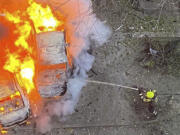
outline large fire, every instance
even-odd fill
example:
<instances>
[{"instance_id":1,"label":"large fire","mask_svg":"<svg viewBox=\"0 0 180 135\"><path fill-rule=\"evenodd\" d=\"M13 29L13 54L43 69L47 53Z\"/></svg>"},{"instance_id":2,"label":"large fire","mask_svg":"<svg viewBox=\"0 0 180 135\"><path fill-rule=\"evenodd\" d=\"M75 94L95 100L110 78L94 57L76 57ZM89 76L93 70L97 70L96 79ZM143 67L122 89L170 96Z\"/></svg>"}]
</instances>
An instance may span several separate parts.
<instances>
[{"instance_id":1,"label":"large fire","mask_svg":"<svg viewBox=\"0 0 180 135\"><path fill-rule=\"evenodd\" d=\"M43 7L39 4L30 0L29 2L30 6L27 8L27 12L30 18L33 22L35 27L36 32L38 33L50 31L54 31L56 30L58 26L62 25L63 23L62 21L58 21L54 16L49 6Z\"/></svg>"},{"instance_id":2,"label":"large fire","mask_svg":"<svg viewBox=\"0 0 180 135\"><path fill-rule=\"evenodd\" d=\"M27 95L29 99L34 115L37 115L37 110L40 103L41 98L37 90L36 81L37 70L38 62L37 49L35 37L35 33L54 31L58 29L62 30L63 21L59 21L58 16L55 16L55 13L53 13L48 5L42 5L32 0L25 0L24 7L17 8L23 5L16 6L17 10L12 10L11 7L0 7L0 13L5 16L0 16L0 21L3 25L7 27L8 31L9 31L6 37L1 40L0 51L0 56L5 56L1 61L1 65L2 71L4 70L9 72L13 74L17 80L17 81L21 87Z\"/></svg>"}]
</instances>

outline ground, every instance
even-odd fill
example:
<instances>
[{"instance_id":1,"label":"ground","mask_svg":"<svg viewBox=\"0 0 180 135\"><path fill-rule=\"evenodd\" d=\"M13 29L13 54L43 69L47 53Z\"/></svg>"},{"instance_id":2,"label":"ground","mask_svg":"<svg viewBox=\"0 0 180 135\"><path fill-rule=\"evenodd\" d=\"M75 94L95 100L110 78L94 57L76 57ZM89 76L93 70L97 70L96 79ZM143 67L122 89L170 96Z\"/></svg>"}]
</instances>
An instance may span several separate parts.
<instances>
[{"instance_id":1,"label":"ground","mask_svg":"<svg viewBox=\"0 0 180 135\"><path fill-rule=\"evenodd\" d=\"M135 85L156 89L158 94L158 101L157 108L159 112L157 118L148 119L144 112L144 108L138 108L136 102L138 95L136 91L105 85L89 83L83 88L81 97L75 113L67 118L67 120L63 122L54 121L53 125L53 130L45 135L179 135L180 117L180 70L175 66L172 67L169 62L159 66L155 58L156 65L148 64L145 66L137 59L146 57L143 51L145 48L145 37L152 40L152 42L160 42L160 44L164 44L170 41L177 45L176 46L175 51L180 53L178 47L180 40L180 0L93 0L93 5L94 11L100 19L108 24L112 29L112 36L106 44L94 50L95 62L92 69L95 72L89 71L89 79L94 80L109 82L117 84L121 84L130 86ZM32 135L41 134L36 132L32 125L31 126L17 127L10 131L9 134L20 135ZM178 66L178 58L176 61Z\"/></svg>"}]
</instances>

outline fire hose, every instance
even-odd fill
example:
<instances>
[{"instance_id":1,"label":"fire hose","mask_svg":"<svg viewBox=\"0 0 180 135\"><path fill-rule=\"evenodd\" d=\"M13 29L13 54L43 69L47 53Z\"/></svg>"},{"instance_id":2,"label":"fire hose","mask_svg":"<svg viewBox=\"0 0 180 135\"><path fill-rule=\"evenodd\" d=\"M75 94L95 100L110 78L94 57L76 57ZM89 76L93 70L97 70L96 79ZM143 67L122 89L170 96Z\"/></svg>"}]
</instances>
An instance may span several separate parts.
<instances>
[{"instance_id":1,"label":"fire hose","mask_svg":"<svg viewBox=\"0 0 180 135\"><path fill-rule=\"evenodd\" d=\"M117 84L106 82L99 81L89 80L85 80L89 83L92 83L101 84L113 86L121 87L122 88L129 89L137 91L140 89L128 86Z\"/></svg>"}]
</instances>

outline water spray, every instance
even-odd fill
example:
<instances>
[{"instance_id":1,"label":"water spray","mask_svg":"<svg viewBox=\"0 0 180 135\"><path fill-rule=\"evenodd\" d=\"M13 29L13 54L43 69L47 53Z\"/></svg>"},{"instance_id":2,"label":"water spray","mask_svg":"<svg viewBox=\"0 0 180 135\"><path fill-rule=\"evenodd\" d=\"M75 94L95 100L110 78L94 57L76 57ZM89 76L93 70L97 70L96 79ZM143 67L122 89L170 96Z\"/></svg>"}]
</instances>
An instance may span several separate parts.
<instances>
[{"instance_id":1,"label":"water spray","mask_svg":"<svg viewBox=\"0 0 180 135\"><path fill-rule=\"evenodd\" d=\"M132 87L119 84L117 84L106 82L99 81L91 80L85 80L89 83L103 84L106 85L119 87L132 90L139 91L139 89L137 88Z\"/></svg>"}]
</instances>

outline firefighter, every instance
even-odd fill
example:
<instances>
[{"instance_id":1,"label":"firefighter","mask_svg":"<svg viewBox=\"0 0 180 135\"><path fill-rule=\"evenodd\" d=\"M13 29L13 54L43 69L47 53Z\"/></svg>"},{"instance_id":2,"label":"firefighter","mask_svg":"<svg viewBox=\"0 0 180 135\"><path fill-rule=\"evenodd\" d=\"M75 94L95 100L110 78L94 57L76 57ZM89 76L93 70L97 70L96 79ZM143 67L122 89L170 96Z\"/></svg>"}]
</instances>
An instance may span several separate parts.
<instances>
[{"instance_id":1,"label":"firefighter","mask_svg":"<svg viewBox=\"0 0 180 135\"><path fill-rule=\"evenodd\" d=\"M156 90L150 90L152 89L148 90L147 90L143 88L138 88L139 94L140 97L143 102L148 105L148 111L151 113L155 116L157 116L157 112L155 108L155 103L157 103L157 94Z\"/></svg>"}]
</instances>

